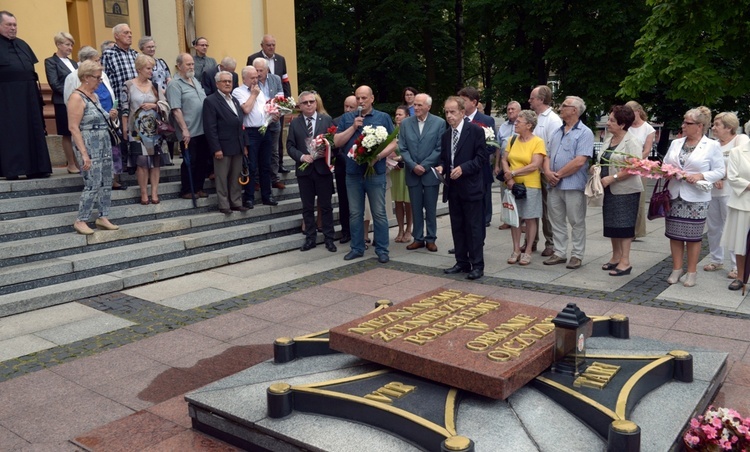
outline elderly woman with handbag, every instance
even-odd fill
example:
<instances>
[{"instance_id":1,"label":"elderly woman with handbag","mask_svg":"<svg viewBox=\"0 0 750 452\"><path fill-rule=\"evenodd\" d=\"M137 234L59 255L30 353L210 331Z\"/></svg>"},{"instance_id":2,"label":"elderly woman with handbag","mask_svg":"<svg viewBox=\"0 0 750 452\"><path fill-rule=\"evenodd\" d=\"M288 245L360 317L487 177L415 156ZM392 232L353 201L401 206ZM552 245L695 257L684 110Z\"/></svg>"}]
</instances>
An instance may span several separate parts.
<instances>
[{"instance_id":1,"label":"elderly woman with handbag","mask_svg":"<svg viewBox=\"0 0 750 452\"><path fill-rule=\"evenodd\" d=\"M686 288L694 286L697 278L697 265L700 253L703 232L706 222L708 208L711 198L710 185L722 179L725 173L725 167L719 143L708 138L704 135L711 123L711 112L707 107L703 106L686 111L682 125L683 138L674 139L662 162L677 167L684 172L685 177L671 179L669 188L671 199L670 211L665 220L665 234L670 240L670 247L673 264L673 269L667 280L669 284L676 284L683 275L683 258L687 247L687 275L683 284Z\"/></svg>"},{"instance_id":2,"label":"elderly woman with handbag","mask_svg":"<svg viewBox=\"0 0 750 452\"><path fill-rule=\"evenodd\" d=\"M634 238L638 211L640 194L643 190L643 184L638 176L634 176L623 170L626 158L641 158L643 144L627 130L634 123L635 115L631 107L616 105L611 108L607 123L608 135L597 158L597 163L601 165L601 181L604 188L603 213L603 235L611 239L612 255L609 261L602 266L602 270L609 271L609 276L621 276L630 274L632 269L629 257L631 243Z\"/></svg>"},{"instance_id":3,"label":"elderly woman with handbag","mask_svg":"<svg viewBox=\"0 0 750 452\"><path fill-rule=\"evenodd\" d=\"M95 92L102 79L102 65L92 60L87 60L80 65L77 74L81 82L80 86L71 96L67 105L68 123L72 138L75 154L84 182L84 186L79 205L79 211L73 227L79 234L90 235L95 233L86 223L90 217L95 203L98 201L99 218L95 221L96 227L105 230L116 230L120 228L111 223L108 218L111 200L112 166L112 147L108 130L110 114L102 107Z\"/></svg>"},{"instance_id":4,"label":"elderly woman with handbag","mask_svg":"<svg viewBox=\"0 0 750 452\"><path fill-rule=\"evenodd\" d=\"M526 199L516 199L519 220L525 220L527 237L535 237L538 226L538 220L542 215L541 169L546 152L544 141L532 133L537 123L537 116L532 110L522 110L518 115L515 124L515 131L517 135L511 138L502 157L503 176L508 189L515 193L513 189L515 184L523 184L526 188ZM520 248L521 228L511 226L511 232L513 243L513 252L507 262L513 264L527 265L531 263L530 247L522 253Z\"/></svg>"},{"instance_id":5,"label":"elderly woman with handbag","mask_svg":"<svg viewBox=\"0 0 750 452\"><path fill-rule=\"evenodd\" d=\"M136 166L136 176L139 185L142 205L159 204L158 189L160 174L160 167L170 163L169 154L162 151L163 138L158 129L160 119L168 115L169 109L164 93L154 87L151 80L155 61L152 57L142 54L137 56L135 62L137 74L136 78L125 82L121 96L123 134L129 142L129 167ZM148 196L147 184L151 180L151 197Z\"/></svg>"}]
</instances>

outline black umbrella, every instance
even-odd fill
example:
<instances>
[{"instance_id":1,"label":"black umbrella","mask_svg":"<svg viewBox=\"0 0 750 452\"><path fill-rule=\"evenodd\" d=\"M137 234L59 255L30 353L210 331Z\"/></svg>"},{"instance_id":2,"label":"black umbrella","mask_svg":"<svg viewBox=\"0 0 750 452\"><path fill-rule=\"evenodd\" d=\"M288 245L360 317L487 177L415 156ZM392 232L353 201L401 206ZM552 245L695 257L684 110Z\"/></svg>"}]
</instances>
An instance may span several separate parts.
<instances>
[{"instance_id":1,"label":"black umbrella","mask_svg":"<svg viewBox=\"0 0 750 452\"><path fill-rule=\"evenodd\" d=\"M194 189L194 184L192 176L191 164L190 157L190 153L187 148L182 152L182 156L185 163L189 181L191 195L192 197L192 201L194 208L197 208L197 202Z\"/></svg>"}]
</instances>

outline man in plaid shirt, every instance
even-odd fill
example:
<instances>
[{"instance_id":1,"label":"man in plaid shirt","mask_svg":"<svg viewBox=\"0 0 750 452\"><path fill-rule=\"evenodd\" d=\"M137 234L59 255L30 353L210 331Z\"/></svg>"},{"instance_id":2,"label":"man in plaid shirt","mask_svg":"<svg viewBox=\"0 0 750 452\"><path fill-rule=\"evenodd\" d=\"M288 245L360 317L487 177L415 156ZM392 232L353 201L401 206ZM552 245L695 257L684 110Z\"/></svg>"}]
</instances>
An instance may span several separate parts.
<instances>
[{"instance_id":1,"label":"man in plaid shirt","mask_svg":"<svg viewBox=\"0 0 750 452\"><path fill-rule=\"evenodd\" d=\"M115 26L113 29L115 45L104 51L101 58L101 63L105 72L109 78L116 100L119 100L122 94L122 88L125 82L136 77L137 73L135 67L135 59L138 53L130 47L132 43L132 32L127 24L122 23Z\"/></svg>"}]
</instances>

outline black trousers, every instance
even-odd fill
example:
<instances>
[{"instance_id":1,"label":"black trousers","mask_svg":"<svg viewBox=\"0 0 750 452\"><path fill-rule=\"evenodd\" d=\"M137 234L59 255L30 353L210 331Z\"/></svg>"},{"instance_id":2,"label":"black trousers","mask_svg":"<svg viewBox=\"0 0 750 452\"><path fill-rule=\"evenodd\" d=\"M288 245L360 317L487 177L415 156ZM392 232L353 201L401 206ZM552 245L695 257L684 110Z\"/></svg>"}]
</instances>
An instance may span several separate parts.
<instances>
[{"instance_id":1,"label":"black trousers","mask_svg":"<svg viewBox=\"0 0 750 452\"><path fill-rule=\"evenodd\" d=\"M181 194L191 194L190 176L188 170L192 176L192 182L193 192L196 193L203 190L203 185L208 173L212 158L209 154L208 144L205 135L200 135L195 137L191 137L187 149L185 149L184 142L180 140L180 149L183 154L188 153L190 164L189 169L184 157L181 167Z\"/></svg>"},{"instance_id":2,"label":"black trousers","mask_svg":"<svg viewBox=\"0 0 750 452\"><path fill-rule=\"evenodd\" d=\"M308 240L315 240L317 233L317 229L315 219L315 198L318 197L318 203L321 209L322 228L325 240L330 241L334 240L333 213L331 197L333 193L333 175L323 175L319 174L313 170L310 174L298 177L299 190L302 203L302 209L303 219L305 226L305 235Z\"/></svg>"},{"instance_id":3,"label":"black trousers","mask_svg":"<svg viewBox=\"0 0 750 452\"><path fill-rule=\"evenodd\" d=\"M486 230L484 221L484 199L473 201L461 200L457 194L450 193L448 197L450 222L455 251L456 263L466 269L484 269L483 249Z\"/></svg>"},{"instance_id":4,"label":"black trousers","mask_svg":"<svg viewBox=\"0 0 750 452\"><path fill-rule=\"evenodd\" d=\"M339 219L342 230L342 236L351 236L350 229L350 213L348 197L346 185L346 157L341 151L337 157L335 163L335 171L336 189L338 193L339 213Z\"/></svg>"}]
</instances>

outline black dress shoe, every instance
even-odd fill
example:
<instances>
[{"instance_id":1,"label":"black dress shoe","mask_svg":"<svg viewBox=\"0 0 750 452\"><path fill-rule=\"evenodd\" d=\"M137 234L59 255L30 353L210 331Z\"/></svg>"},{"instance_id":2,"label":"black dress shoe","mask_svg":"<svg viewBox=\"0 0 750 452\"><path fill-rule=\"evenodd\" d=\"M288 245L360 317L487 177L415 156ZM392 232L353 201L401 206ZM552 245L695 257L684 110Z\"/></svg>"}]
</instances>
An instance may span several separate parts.
<instances>
[{"instance_id":1,"label":"black dress shoe","mask_svg":"<svg viewBox=\"0 0 750 452\"><path fill-rule=\"evenodd\" d=\"M349 242L351 239L350 235L344 235L340 238L339 242L340 244L344 244Z\"/></svg>"},{"instance_id":2,"label":"black dress shoe","mask_svg":"<svg viewBox=\"0 0 750 452\"><path fill-rule=\"evenodd\" d=\"M316 242L312 240L306 240L305 242L300 249L300 251L307 251L311 249L316 247Z\"/></svg>"},{"instance_id":3,"label":"black dress shoe","mask_svg":"<svg viewBox=\"0 0 750 452\"><path fill-rule=\"evenodd\" d=\"M243 203L243 207L245 207L248 209L253 209L254 205L252 200L248 200Z\"/></svg>"},{"instance_id":4,"label":"black dress shoe","mask_svg":"<svg viewBox=\"0 0 750 452\"><path fill-rule=\"evenodd\" d=\"M232 212L232 210L228 209L219 209L219 213L220 212L226 215L230 215Z\"/></svg>"},{"instance_id":5,"label":"black dress shoe","mask_svg":"<svg viewBox=\"0 0 750 452\"><path fill-rule=\"evenodd\" d=\"M475 280L481 278L483 275L483 270L481 269L473 269L467 276L466 278L470 280Z\"/></svg>"},{"instance_id":6,"label":"black dress shoe","mask_svg":"<svg viewBox=\"0 0 750 452\"><path fill-rule=\"evenodd\" d=\"M455 264L452 268L444 269L444 273L447 274L455 274L463 272L469 272L469 270L459 264Z\"/></svg>"},{"instance_id":7,"label":"black dress shoe","mask_svg":"<svg viewBox=\"0 0 750 452\"><path fill-rule=\"evenodd\" d=\"M278 203L273 197L269 197L268 199L262 201L263 206L264 205L277 206L278 204Z\"/></svg>"},{"instance_id":8,"label":"black dress shoe","mask_svg":"<svg viewBox=\"0 0 750 452\"><path fill-rule=\"evenodd\" d=\"M448 250L448 253L451 254L455 254L456 250L455 252L455 248L452 248Z\"/></svg>"},{"instance_id":9,"label":"black dress shoe","mask_svg":"<svg viewBox=\"0 0 750 452\"><path fill-rule=\"evenodd\" d=\"M326 241L325 242L325 246L328 251L333 252L337 252L337 248L333 242L332 240L328 240Z\"/></svg>"},{"instance_id":10,"label":"black dress shoe","mask_svg":"<svg viewBox=\"0 0 750 452\"><path fill-rule=\"evenodd\" d=\"M279 166L279 173L283 173L285 174L290 172L291 171L283 166Z\"/></svg>"},{"instance_id":11,"label":"black dress shoe","mask_svg":"<svg viewBox=\"0 0 750 452\"><path fill-rule=\"evenodd\" d=\"M351 260L362 257L364 255L352 250L344 256L344 260Z\"/></svg>"},{"instance_id":12,"label":"black dress shoe","mask_svg":"<svg viewBox=\"0 0 750 452\"><path fill-rule=\"evenodd\" d=\"M388 263L389 261L389 256L386 254L380 254L378 257L378 262L381 263Z\"/></svg>"}]
</instances>

